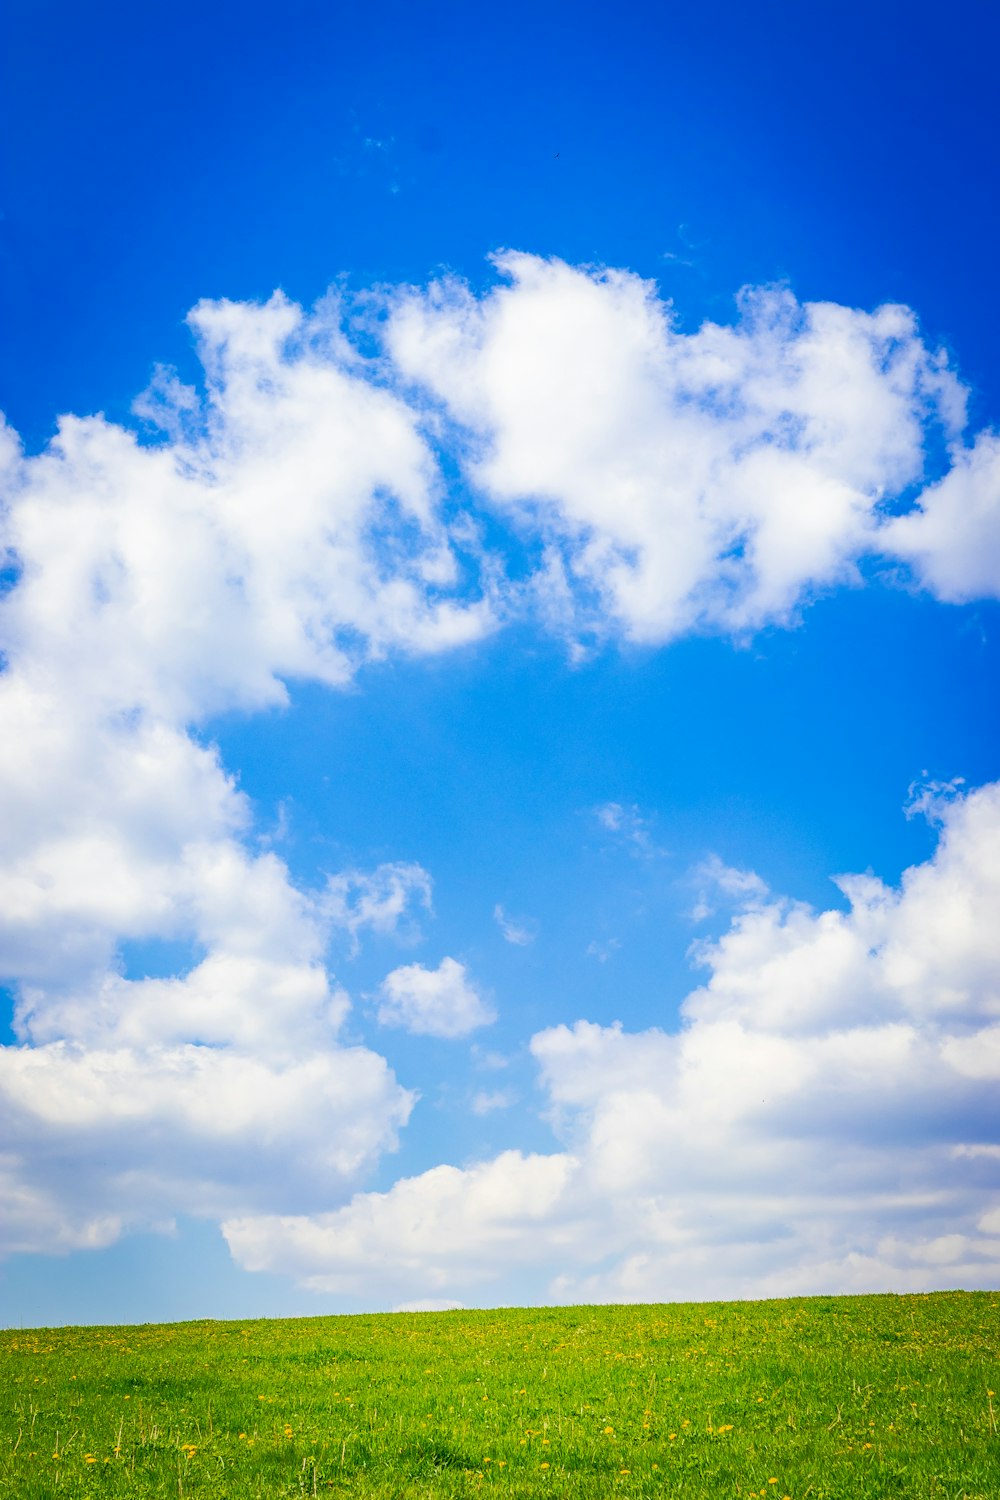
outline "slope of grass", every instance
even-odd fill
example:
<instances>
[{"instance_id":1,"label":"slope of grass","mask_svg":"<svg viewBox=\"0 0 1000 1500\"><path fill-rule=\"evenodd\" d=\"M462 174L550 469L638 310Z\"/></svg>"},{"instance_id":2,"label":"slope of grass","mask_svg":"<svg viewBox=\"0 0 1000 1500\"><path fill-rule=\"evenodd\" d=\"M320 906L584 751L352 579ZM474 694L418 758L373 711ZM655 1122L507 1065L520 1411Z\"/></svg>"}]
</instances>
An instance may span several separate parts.
<instances>
[{"instance_id":1,"label":"slope of grass","mask_svg":"<svg viewBox=\"0 0 1000 1500\"><path fill-rule=\"evenodd\" d=\"M925 1497L931 1500L996 1500L1000 1495L998 1293L801 1299L776 1302L509 1310L0 1333L0 1495L36 1500L46 1497L258 1497L314 1495L369 1497L521 1496L570 1497L790 1497L794 1500Z\"/></svg>"}]
</instances>

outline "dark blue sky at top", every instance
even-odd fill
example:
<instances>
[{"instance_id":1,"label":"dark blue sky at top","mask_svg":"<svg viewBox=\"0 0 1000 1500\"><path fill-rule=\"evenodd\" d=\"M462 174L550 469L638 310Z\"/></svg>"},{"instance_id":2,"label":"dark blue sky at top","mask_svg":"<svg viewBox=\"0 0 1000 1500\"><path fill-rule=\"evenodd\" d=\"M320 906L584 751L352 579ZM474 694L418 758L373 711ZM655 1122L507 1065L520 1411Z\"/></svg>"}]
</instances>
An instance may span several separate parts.
<instances>
[{"instance_id":1,"label":"dark blue sky at top","mask_svg":"<svg viewBox=\"0 0 1000 1500\"><path fill-rule=\"evenodd\" d=\"M798 294L867 306L889 299L914 305L930 338L951 342L988 415L996 410L997 367L989 305L997 242L997 135L989 102L995 88L1000 17L988 0L935 4L582 5L240 4L65 5L45 0L14 0L5 10L2 52L2 406L33 447L47 436L56 411L101 408L121 417L155 361L190 358L181 317L200 296L263 297L277 285L309 303L341 272L355 285L425 279L443 264L478 281L490 275L483 257L500 245L632 268L659 281L686 322L730 315L732 294L742 283L788 279Z\"/></svg>"}]
</instances>

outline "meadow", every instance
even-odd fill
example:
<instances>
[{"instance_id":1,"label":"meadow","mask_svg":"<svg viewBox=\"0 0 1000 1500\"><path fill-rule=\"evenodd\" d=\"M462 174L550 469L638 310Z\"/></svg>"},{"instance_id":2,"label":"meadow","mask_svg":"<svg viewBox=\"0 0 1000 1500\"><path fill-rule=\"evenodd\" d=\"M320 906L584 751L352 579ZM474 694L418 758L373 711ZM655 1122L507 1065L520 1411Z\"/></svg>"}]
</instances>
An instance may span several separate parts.
<instances>
[{"instance_id":1,"label":"meadow","mask_svg":"<svg viewBox=\"0 0 1000 1500\"><path fill-rule=\"evenodd\" d=\"M778 1500L851 1500L863 1497L928 1497L932 1500L998 1500L1000 1483L997 1391L1000 1387L1000 1293L946 1293L737 1303L528 1309L0 1332L0 1495L36 1500L46 1497L283 1497L287 1496L422 1497L771 1497Z\"/></svg>"}]
</instances>

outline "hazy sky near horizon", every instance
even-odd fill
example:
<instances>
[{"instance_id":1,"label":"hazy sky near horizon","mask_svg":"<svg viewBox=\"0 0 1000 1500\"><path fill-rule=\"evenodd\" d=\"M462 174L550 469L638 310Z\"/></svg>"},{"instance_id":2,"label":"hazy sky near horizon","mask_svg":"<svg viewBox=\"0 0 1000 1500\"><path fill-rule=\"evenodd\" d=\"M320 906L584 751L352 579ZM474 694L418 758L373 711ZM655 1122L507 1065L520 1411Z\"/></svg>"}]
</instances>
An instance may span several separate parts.
<instances>
[{"instance_id":1,"label":"hazy sky near horizon","mask_svg":"<svg viewBox=\"0 0 1000 1500\"><path fill-rule=\"evenodd\" d=\"M991 295L998 249L997 12L985 3L679 8L247 5L18 3L8 20L0 77L0 485L0 1322L44 1324L531 1302L641 1301L1000 1285L1000 365Z\"/></svg>"}]
</instances>

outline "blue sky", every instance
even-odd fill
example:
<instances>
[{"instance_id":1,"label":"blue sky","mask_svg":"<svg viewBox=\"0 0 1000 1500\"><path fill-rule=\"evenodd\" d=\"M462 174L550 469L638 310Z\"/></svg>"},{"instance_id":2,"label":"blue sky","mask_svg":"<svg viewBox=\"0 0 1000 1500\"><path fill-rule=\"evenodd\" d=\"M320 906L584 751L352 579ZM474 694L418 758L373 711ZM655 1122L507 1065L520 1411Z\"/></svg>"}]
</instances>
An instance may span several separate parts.
<instances>
[{"instance_id":1,"label":"blue sky","mask_svg":"<svg viewBox=\"0 0 1000 1500\"><path fill-rule=\"evenodd\" d=\"M511 8L496 16L454 7L14 7L3 58L2 302L3 662L0 1134L0 1318L30 1324L534 1301L638 1300L999 1284L1000 1015L997 599L1000 595L1000 372L990 307L997 243L996 16L987 5L881 7Z\"/></svg>"}]
</instances>

